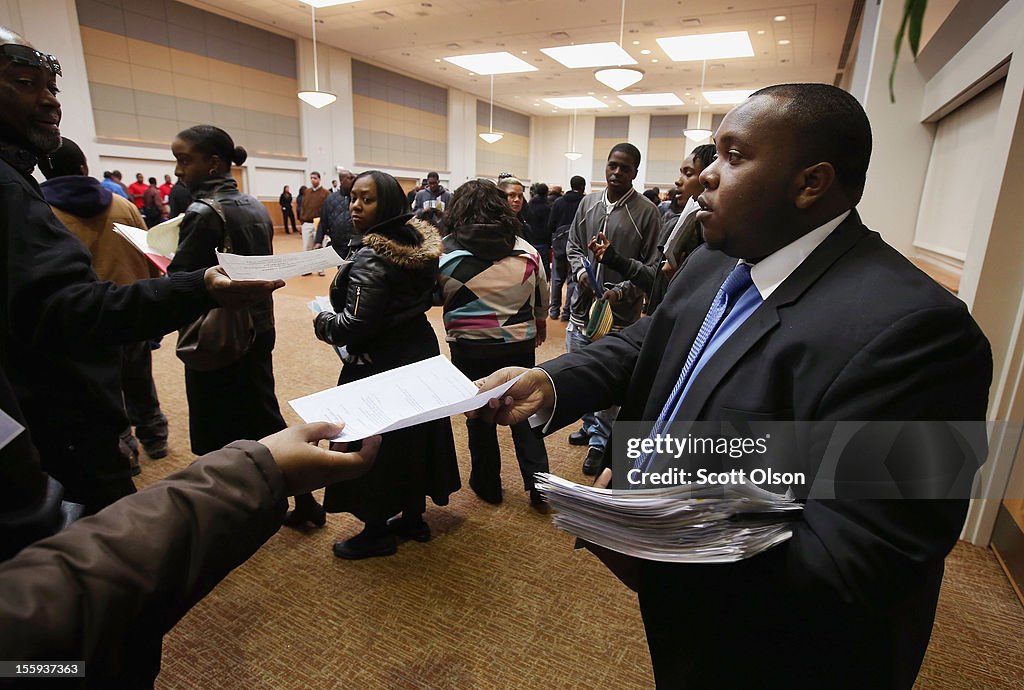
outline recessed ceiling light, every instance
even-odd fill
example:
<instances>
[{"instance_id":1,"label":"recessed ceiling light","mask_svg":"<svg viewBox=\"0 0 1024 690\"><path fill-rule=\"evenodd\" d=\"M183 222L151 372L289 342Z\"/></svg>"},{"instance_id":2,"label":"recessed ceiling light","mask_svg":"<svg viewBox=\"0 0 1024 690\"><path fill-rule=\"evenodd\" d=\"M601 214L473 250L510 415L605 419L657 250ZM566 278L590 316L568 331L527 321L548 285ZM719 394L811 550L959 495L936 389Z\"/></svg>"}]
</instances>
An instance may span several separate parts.
<instances>
[{"instance_id":1,"label":"recessed ceiling light","mask_svg":"<svg viewBox=\"0 0 1024 690\"><path fill-rule=\"evenodd\" d=\"M777 22L781 22L786 21L787 17L788 16L782 15L778 15L773 17L773 21Z\"/></svg>"},{"instance_id":2,"label":"recessed ceiling light","mask_svg":"<svg viewBox=\"0 0 1024 690\"><path fill-rule=\"evenodd\" d=\"M703 95L706 101L713 105L730 105L740 103L747 99L754 91L749 89L745 90L702 91Z\"/></svg>"},{"instance_id":3,"label":"recessed ceiling light","mask_svg":"<svg viewBox=\"0 0 1024 690\"><path fill-rule=\"evenodd\" d=\"M651 60L652 63L657 63L660 61L656 58Z\"/></svg>"},{"instance_id":4,"label":"recessed ceiling light","mask_svg":"<svg viewBox=\"0 0 1024 690\"><path fill-rule=\"evenodd\" d=\"M684 103L673 93L649 93L645 94L629 94L617 96L619 99L634 107L668 106L677 105L681 105Z\"/></svg>"},{"instance_id":5,"label":"recessed ceiling light","mask_svg":"<svg viewBox=\"0 0 1024 690\"><path fill-rule=\"evenodd\" d=\"M778 45L784 46L786 45L790 45L791 41L787 39L783 39L778 41Z\"/></svg>"},{"instance_id":6,"label":"recessed ceiling light","mask_svg":"<svg viewBox=\"0 0 1024 690\"><path fill-rule=\"evenodd\" d=\"M764 30L759 30L755 33L757 33L757 35L763 35L767 32Z\"/></svg>"},{"instance_id":7,"label":"recessed ceiling light","mask_svg":"<svg viewBox=\"0 0 1024 690\"><path fill-rule=\"evenodd\" d=\"M652 51L648 49L644 49L640 51L642 55L647 55L651 54Z\"/></svg>"},{"instance_id":8,"label":"recessed ceiling light","mask_svg":"<svg viewBox=\"0 0 1024 690\"><path fill-rule=\"evenodd\" d=\"M524 50L520 52L524 55L528 54L528 51Z\"/></svg>"},{"instance_id":9,"label":"recessed ceiling light","mask_svg":"<svg viewBox=\"0 0 1024 690\"><path fill-rule=\"evenodd\" d=\"M634 40L633 42L632 40L632 45L640 45L640 41L636 40Z\"/></svg>"},{"instance_id":10,"label":"recessed ceiling light","mask_svg":"<svg viewBox=\"0 0 1024 690\"><path fill-rule=\"evenodd\" d=\"M544 101L552 105L562 109L585 108L604 108L608 105L591 96L578 96L574 97L565 97L545 98Z\"/></svg>"},{"instance_id":11,"label":"recessed ceiling light","mask_svg":"<svg viewBox=\"0 0 1024 690\"><path fill-rule=\"evenodd\" d=\"M611 42L563 46L540 49L543 53L569 68L578 68L597 67L638 64L631 56L616 43Z\"/></svg>"},{"instance_id":12,"label":"recessed ceiling light","mask_svg":"<svg viewBox=\"0 0 1024 690\"><path fill-rule=\"evenodd\" d=\"M442 59L436 58L434 60L435 63L440 63Z\"/></svg>"},{"instance_id":13,"label":"recessed ceiling light","mask_svg":"<svg viewBox=\"0 0 1024 690\"><path fill-rule=\"evenodd\" d=\"M587 95L593 95L596 93L591 91L592 92L587 92Z\"/></svg>"},{"instance_id":14,"label":"recessed ceiling light","mask_svg":"<svg viewBox=\"0 0 1024 690\"><path fill-rule=\"evenodd\" d=\"M357 2L359 0L300 0L304 3L316 8L322 8Z\"/></svg>"},{"instance_id":15,"label":"recessed ceiling light","mask_svg":"<svg viewBox=\"0 0 1024 690\"><path fill-rule=\"evenodd\" d=\"M537 71L537 68L506 51L499 52L446 57L444 60L474 73L486 75L516 73L521 72Z\"/></svg>"},{"instance_id":16,"label":"recessed ceiling light","mask_svg":"<svg viewBox=\"0 0 1024 690\"><path fill-rule=\"evenodd\" d=\"M747 31L659 38L655 39L673 61L686 61L749 57L755 56Z\"/></svg>"}]
</instances>

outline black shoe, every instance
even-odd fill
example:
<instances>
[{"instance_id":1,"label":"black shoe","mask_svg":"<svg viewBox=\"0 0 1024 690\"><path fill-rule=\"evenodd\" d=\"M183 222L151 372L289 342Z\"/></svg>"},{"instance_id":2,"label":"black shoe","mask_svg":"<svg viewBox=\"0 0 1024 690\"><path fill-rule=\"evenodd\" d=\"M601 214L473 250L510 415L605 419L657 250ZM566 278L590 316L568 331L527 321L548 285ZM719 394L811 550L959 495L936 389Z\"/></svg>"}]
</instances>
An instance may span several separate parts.
<instances>
[{"instance_id":1,"label":"black shoe","mask_svg":"<svg viewBox=\"0 0 1024 690\"><path fill-rule=\"evenodd\" d=\"M534 488L529 489L531 507L540 513L545 514L550 513L550 506L538 490Z\"/></svg>"},{"instance_id":2,"label":"black shoe","mask_svg":"<svg viewBox=\"0 0 1024 690\"><path fill-rule=\"evenodd\" d=\"M569 322L570 319L569 314L563 314L560 320L564 322Z\"/></svg>"},{"instance_id":3,"label":"black shoe","mask_svg":"<svg viewBox=\"0 0 1024 690\"><path fill-rule=\"evenodd\" d=\"M595 447L591 447L583 462L582 469L583 474L590 476L595 476L600 472L603 465L604 452L600 449Z\"/></svg>"},{"instance_id":4,"label":"black shoe","mask_svg":"<svg viewBox=\"0 0 1024 690\"><path fill-rule=\"evenodd\" d=\"M591 435L583 428L569 434L568 441L570 445L581 446L587 445Z\"/></svg>"},{"instance_id":5,"label":"black shoe","mask_svg":"<svg viewBox=\"0 0 1024 690\"><path fill-rule=\"evenodd\" d=\"M349 560L355 560L393 555L397 552L397 543L394 535L389 532L385 526L370 527L368 524L359 534L347 540L336 542L333 546L333 552L335 556Z\"/></svg>"},{"instance_id":6,"label":"black shoe","mask_svg":"<svg viewBox=\"0 0 1024 690\"><path fill-rule=\"evenodd\" d=\"M314 500L311 504L296 504L296 509L287 512L282 525L294 528L304 528L308 522L316 527L324 527L326 523L326 512L324 508Z\"/></svg>"},{"instance_id":7,"label":"black shoe","mask_svg":"<svg viewBox=\"0 0 1024 690\"><path fill-rule=\"evenodd\" d=\"M153 460L162 459L168 455L168 445L166 440L149 443L142 442L142 448L148 457Z\"/></svg>"},{"instance_id":8,"label":"black shoe","mask_svg":"<svg viewBox=\"0 0 1024 690\"><path fill-rule=\"evenodd\" d=\"M498 490L484 490L471 474L469 482L471 488L476 495L482 500L493 505L500 505L503 501L502 491L499 485Z\"/></svg>"},{"instance_id":9,"label":"black shoe","mask_svg":"<svg viewBox=\"0 0 1024 690\"><path fill-rule=\"evenodd\" d=\"M387 526L390 532L397 537L405 539L409 539L423 543L430 541L431 535L429 526L421 517L417 520L411 521L402 516L394 516L387 521Z\"/></svg>"}]
</instances>

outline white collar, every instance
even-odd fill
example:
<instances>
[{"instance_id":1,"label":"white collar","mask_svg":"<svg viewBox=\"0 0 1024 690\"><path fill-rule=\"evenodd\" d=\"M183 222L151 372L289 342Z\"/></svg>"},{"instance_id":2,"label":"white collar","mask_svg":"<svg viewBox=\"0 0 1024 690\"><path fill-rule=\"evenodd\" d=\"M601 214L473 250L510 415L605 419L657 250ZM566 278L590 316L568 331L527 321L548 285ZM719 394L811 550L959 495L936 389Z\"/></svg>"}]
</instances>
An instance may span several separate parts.
<instances>
[{"instance_id":1,"label":"white collar","mask_svg":"<svg viewBox=\"0 0 1024 690\"><path fill-rule=\"evenodd\" d=\"M608 191L606 187L602 194L602 201L610 208L615 208L624 205L629 198L637 191L632 187L615 202L610 202L608 198Z\"/></svg>"},{"instance_id":2,"label":"white collar","mask_svg":"<svg viewBox=\"0 0 1024 690\"><path fill-rule=\"evenodd\" d=\"M314 191L317 191L323 187L321 186L313 186L310 188Z\"/></svg>"},{"instance_id":3,"label":"white collar","mask_svg":"<svg viewBox=\"0 0 1024 690\"><path fill-rule=\"evenodd\" d=\"M832 220L804 235L753 265L751 269L751 277L763 300L767 299L840 224L849 216L852 210L848 210Z\"/></svg>"}]
</instances>

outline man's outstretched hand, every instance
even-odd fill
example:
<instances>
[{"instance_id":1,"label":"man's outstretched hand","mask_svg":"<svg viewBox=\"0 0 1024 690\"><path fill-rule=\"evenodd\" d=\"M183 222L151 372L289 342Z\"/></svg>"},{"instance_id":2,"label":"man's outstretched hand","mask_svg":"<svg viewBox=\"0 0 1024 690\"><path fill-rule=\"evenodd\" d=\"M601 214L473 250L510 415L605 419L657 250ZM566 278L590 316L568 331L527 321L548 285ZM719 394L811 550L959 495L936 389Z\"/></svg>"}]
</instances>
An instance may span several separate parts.
<instances>
[{"instance_id":1,"label":"man's outstretched hand","mask_svg":"<svg viewBox=\"0 0 1024 690\"><path fill-rule=\"evenodd\" d=\"M264 281L235 281L230 279L222 267L214 266L207 269L204 275L204 281L208 294L222 307L233 309L238 309L250 306L269 298L274 291L285 285L284 280Z\"/></svg>"},{"instance_id":2,"label":"man's outstretched hand","mask_svg":"<svg viewBox=\"0 0 1024 690\"><path fill-rule=\"evenodd\" d=\"M498 370L485 378L475 382L481 392L493 389L523 373L523 376L499 398L491 398L485 407L467 413L467 417L478 418L495 423L509 426L525 421L539 410L554 407L554 390L547 374L536 368L508 367Z\"/></svg>"},{"instance_id":3,"label":"man's outstretched hand","mask_svg":"<svg viewBox=\"0 0 1024 690\"><path fill-rule=\"evenodd\" d=\"M291 427L261 439L260 443L268 448L283 474L287 493L291 495L307 493L333 483L355 478L364 474L371 468L380 446L380 436L374 436L363 440L360 450L353 452L341 452L318 447L317 443L321 440L333 438L340 433L344 425L338 425L320 422Z\"/></svg>"}]
</instances>

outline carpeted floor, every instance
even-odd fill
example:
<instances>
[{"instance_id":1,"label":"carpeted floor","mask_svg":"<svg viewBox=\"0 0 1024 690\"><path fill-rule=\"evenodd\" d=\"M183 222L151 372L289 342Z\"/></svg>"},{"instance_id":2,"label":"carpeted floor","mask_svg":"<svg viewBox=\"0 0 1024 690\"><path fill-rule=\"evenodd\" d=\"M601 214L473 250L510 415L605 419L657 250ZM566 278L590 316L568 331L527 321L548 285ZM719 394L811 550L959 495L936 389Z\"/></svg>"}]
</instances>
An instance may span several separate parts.
<instances>
[{"instance_id":1,"label":"carpeted floor","mask_svg":"<svg viewBox=\"0 0 1024 690\"><path fill-rule=\"evenodd\" d=\"M284 528L201 602L166 638L160 688L646 688L653 682L635 596L586 553L572 551L570 537L551 528L548 518L532 511L521 485L507 430L502 430L505 503L497 508L479 501L466 486L446 507L429 506L426 516L435 537L429 544L403 543L395 557L355 562L342 561L331 554L331 542L355 533L358 523L349 515L331 515L326 528L303 533ZM949 560L934 633L918 688L1024 688L1024 612L990 552L960 543ZM326 294L329 278L295 278L277 297L278 341L275 357L278 395L289 424L299 421L285 401L334 385L341 364L330 349L313 338L307 295ZM171 456L156 462L144 458L140 487L190 463L182 367L173 355L173 335L154 353L156 378L165 412L171 420ZM583 450L566 444L567 428L547 439L552 471L580 482ZM552 323L551 338L540 351L541 361L564 351L564 324ZM464 482L468 479L469 461L464 424L456 418L454 426ZM430 318L441 334L439 309ZM295 238L277 238L290 249Z\"/></svg>"}]
</instances>

